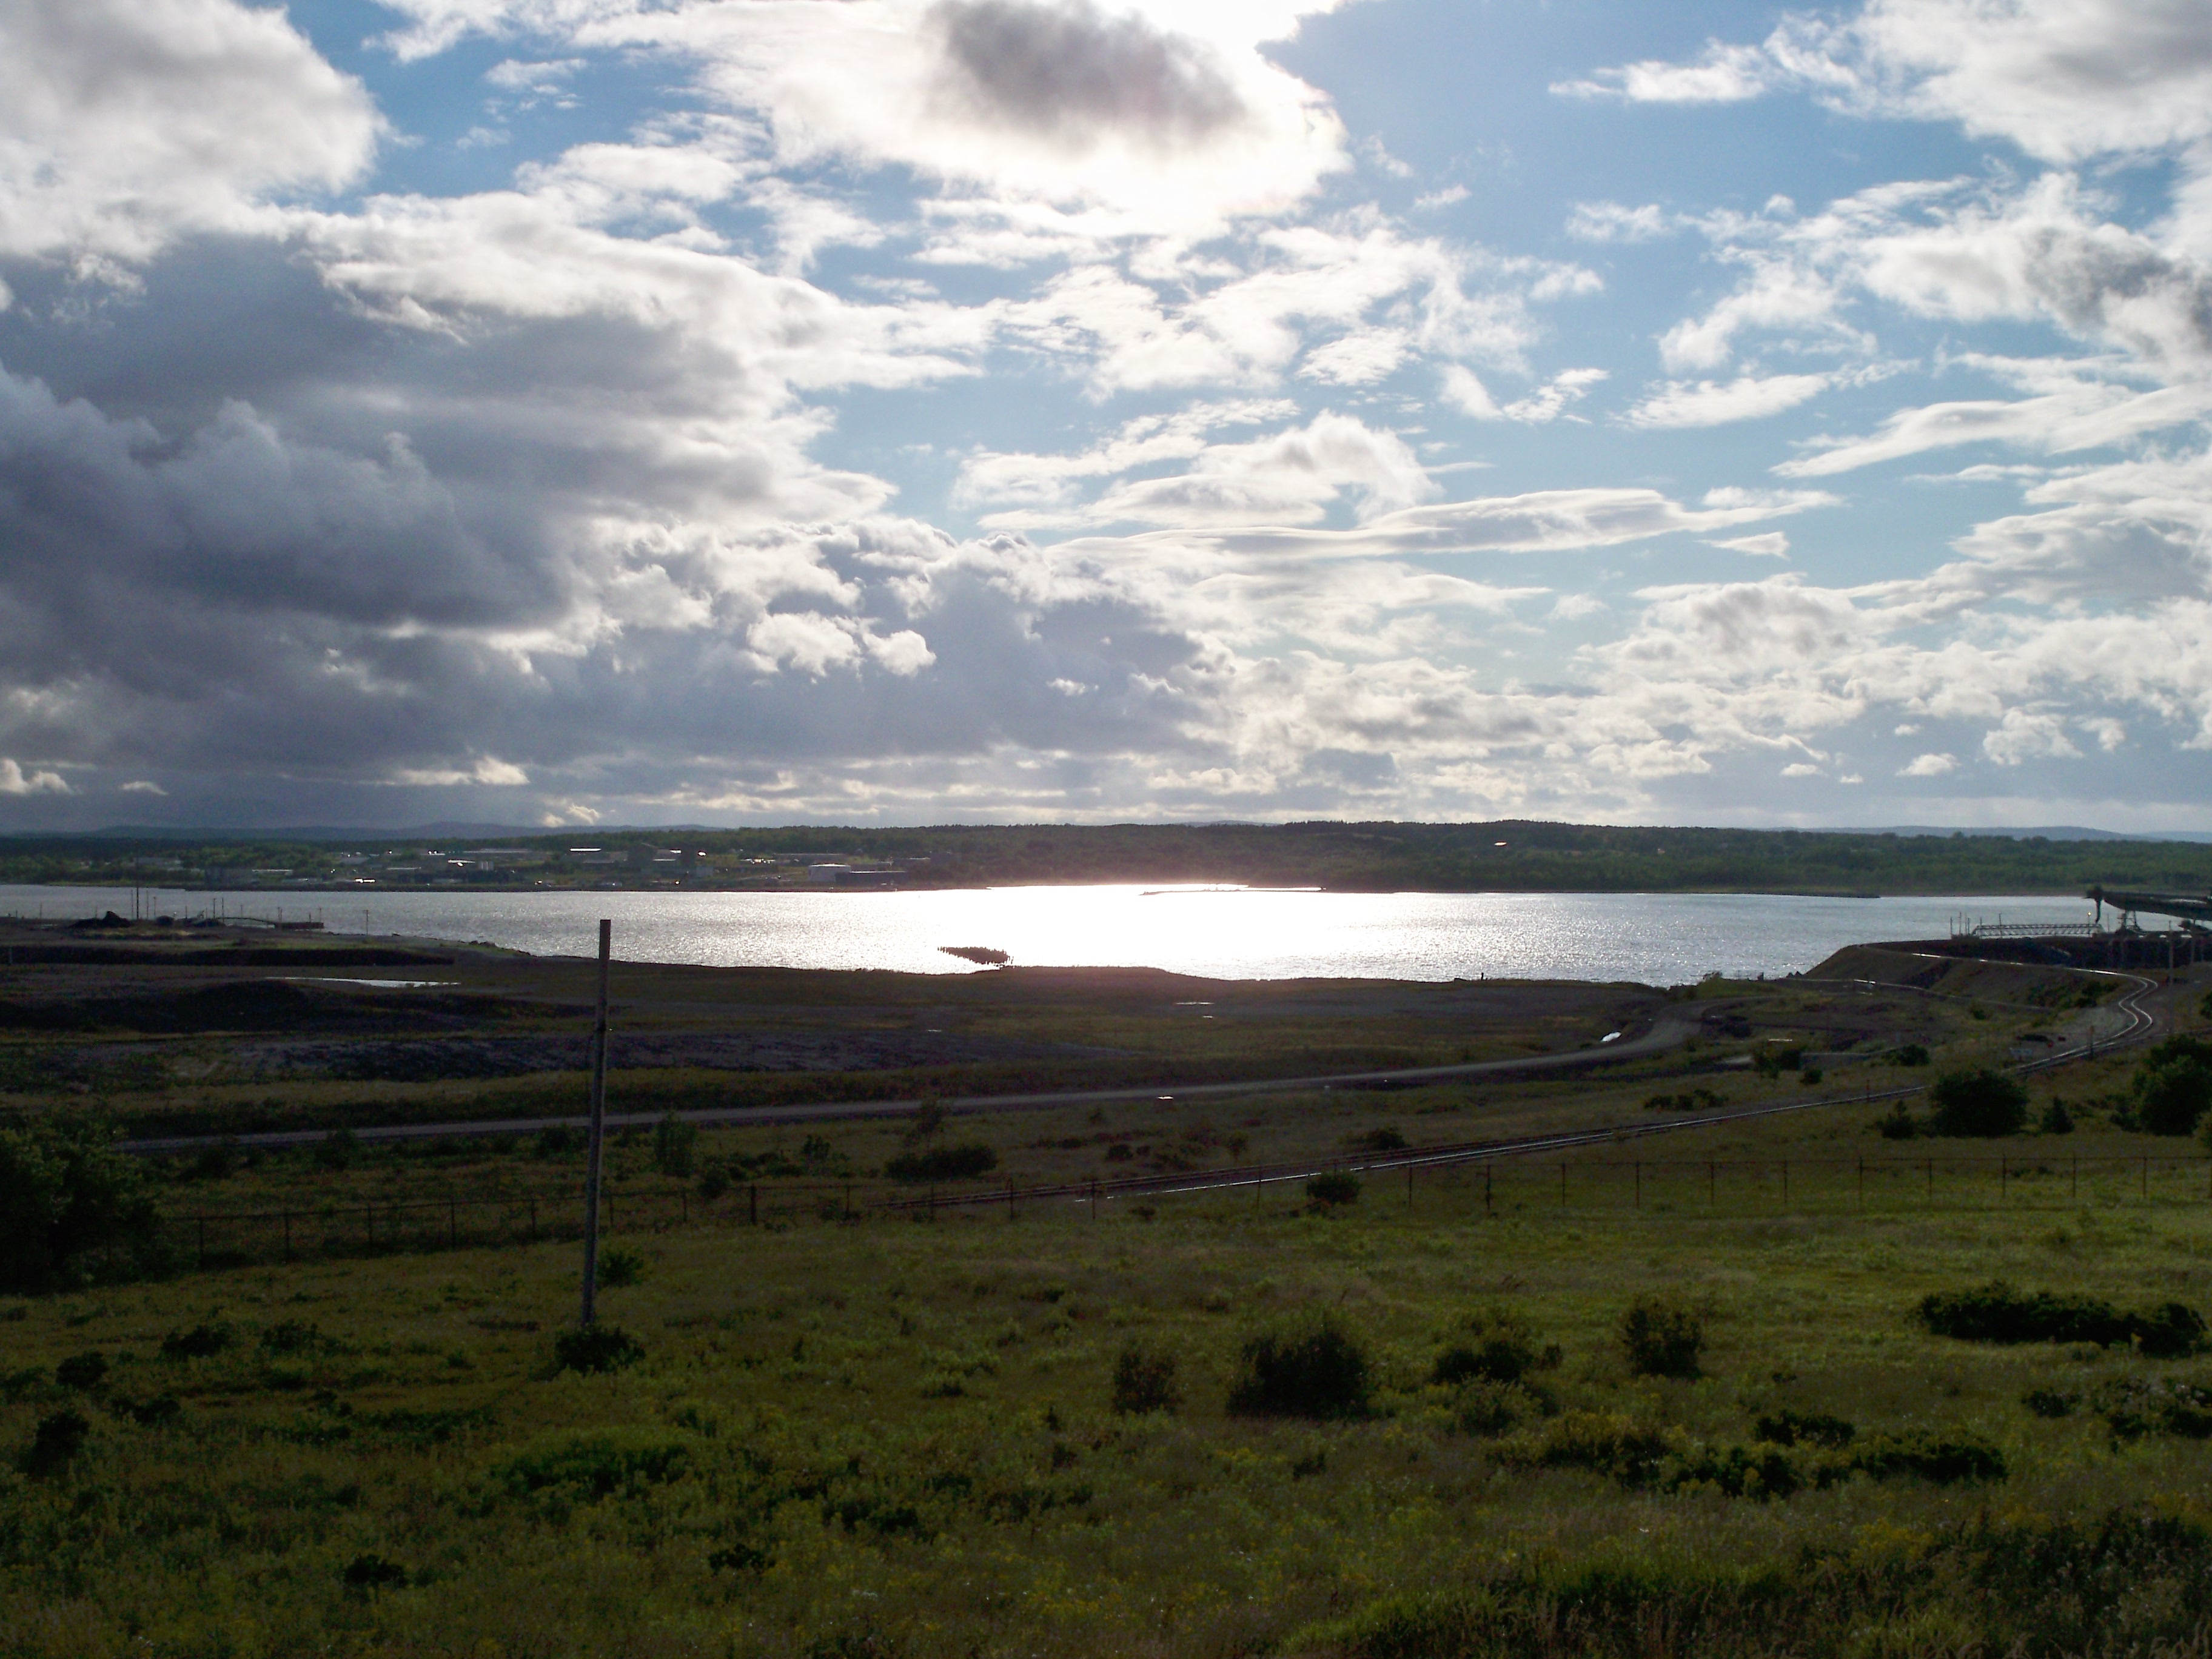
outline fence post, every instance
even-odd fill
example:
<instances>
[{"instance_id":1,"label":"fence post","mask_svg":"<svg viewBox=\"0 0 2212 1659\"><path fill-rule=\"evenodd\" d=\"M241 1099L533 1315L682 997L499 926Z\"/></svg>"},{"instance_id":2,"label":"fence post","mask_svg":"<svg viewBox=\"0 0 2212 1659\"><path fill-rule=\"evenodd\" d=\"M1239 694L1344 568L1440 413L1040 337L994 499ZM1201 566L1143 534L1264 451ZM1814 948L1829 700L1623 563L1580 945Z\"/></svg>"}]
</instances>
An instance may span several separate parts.
<instances>
[{"instance_id":1,"label":"fence post","mask_svg":"<svg viewBox=\"0 0 2212 1659\"><path fill-rule=\"evenodd\" d=\"M2069 1202L2078 1201L2079 1153L2073 1154L2069 1181Z\"/></svg>"},{"instance_id":2,"label":"fence post","mask_svg":"<svg viewBox=\"0 0 2212 1659\"><path fill-rule=\"evenodd\" d=\"M288 1209L283 1212L284 1260L289 1263L293 1258L291 1228L291 1217Z\"/></svg>"},{"instance_id":3,"label":"fence post","mask_svg":"<svg viewBox=\"0 0 2212 1659\"><path fill-rule=\"evenodd\" d=\"M749 1224L757 1224L757 1183L750 1183L748 1189L748 1218Z\"/></svg>"},{"instance_id":4,"label":"fence post","mask_svg":"<svg viewBox=\"0 0 2212 1659\"><path fill-rule=\"evenodd\" d=\"M1410 1163L1407 1167L1407 1187L1408 1208L1410 1212L1413 1206L1414 1168Z\"/></svg>"},{"instance_id":5,"label":"fence post","mask_svg":"<svg viewBox=\"0 0 2212 1659\"><path fill-rule=\"evenodd\" d=\"M1782 1161L1781 1169L1781 1193L1783 1203L1785 1208L1789 1201L1789 1162L1786 1158Z\"/></svg>"},{"instance_id":6,"label":"fence post","mask_svg":"<svg viewBox=\"0 0 2212 1659\"><path fill-rule=\"evenodd\" d=\"M1484 1164L1485 1184L1484 1197L1486 1216L1489 1217L1494 1214L1492 1197L1492 1165L1486 1160Z\"/></svg>"},{"instance_id":7,"label":"fence post","mask_svg":"<svg viewBox=\"0 0 2212 1659\"><path fill-rule=\"evenodd\" d=\"M204 1216L198 1217L198 1267L204 1271L205 1266L206 1249L206 1220Z\"/></svg>"},{"instance_id":8,"label":"fence post","mask_svg":"<svg viewBox=\"0 0 2212 1659\"><path fill-rule=\"evenodd\" d=\"M1863 1152L1857 1155L1856 1166L1856 1206L1863 1212L1864 1208L1864 1169L1863 1156Z\"/></svg>"},{"instance_id":9,"label":"fence post","mask_svg":"<svg viewBox=\"0 0 2212 1659\"><path fill-rule=\"evenodd\" d=\"M458 1248L458 1207L457 1200L449 1197L449 1248Z\"/></svg>"},{"instance_id":10,"label":"fence post","mask_svg":"<svg viewBox=\"0 0 2212 1659\"><path fill-rule=\"evenodd\" d=\"M531 1234L534 1242L538 1236L538 1226L536 1201L533 1194L528 1200Z\"/></svg>"},{"instance_id":11,"label":"fence post","mask_svg":"<svg viewBox=\"0 0 2212 1659\"><path fill-rule=\"evenodd\" d=\"M2001 1207L2004 1205L2008 1196L2008 1158L2001 1158L2001 1172L2000 1202Z\"/></svg>"},{"instance_id":12,"label":"fence post","mask_svg":"<svg viewBox=\"0 0 2212 1659\"><path fill-rule=\"evenodd\" d=\"M1563 1210L1567 1205L1567 1166L1564 1160L1559 1166L1560 1176L1560 1204Z\"/></svg>"},{"instance_id":13,"label":"fence post","mask_svg":"<svg viewBox=\"0 0 2212 1659\"><path fill-rule=\"evenodd\" d=\"M1641 1162L1637 1160L1634 1164L1634 1207L1640 1209L1641 1185Z\"/></svg>"},{"instance_id":14,"label":"fence post","mask_svg":"<svg viewBox=\"0 0 2212 1659\"><path fill-rule=\"evenodd\" d=\"M2142 1201L2148 1202L2148 1173L2149 1159L2146 1155L2142 1160L2142 1177L2141 1194Z\"/></svg>"},{"instance_id":15,"label":"fence post","mask_svg":"<svg viewBox=\"0 0 2212 1659\"><path fill-rule=\"evenodd\" d=\"M1708 1167L1709 1208L1717 1208L1717 1176L1716 1164L1714 1160L1708 1159Z\"/></svg>"}]
</instances>

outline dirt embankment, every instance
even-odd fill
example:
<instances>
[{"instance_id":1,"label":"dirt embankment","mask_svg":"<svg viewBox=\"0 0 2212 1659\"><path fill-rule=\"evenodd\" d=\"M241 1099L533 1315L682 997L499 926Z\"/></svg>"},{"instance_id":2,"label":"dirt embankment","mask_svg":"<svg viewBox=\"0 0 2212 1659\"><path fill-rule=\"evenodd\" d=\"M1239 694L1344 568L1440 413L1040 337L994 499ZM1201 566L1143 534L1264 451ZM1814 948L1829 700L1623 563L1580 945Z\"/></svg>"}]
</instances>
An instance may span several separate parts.
<instances>
[{"instance_id":1,"label":"dirt embankment","mask_svg":"<svg viewBox=\"0 0 2212 1659\"><path fill-rule=\"evenodd\" d=\"M2076 1002L2087 990L2094 995L2100 982L2071 969L2038 964L1956 957L1917 943L1900 943L1844 946L1811 970L1807 978L1867 981L1971 1000L2046 1007Z\"/></svg>"}]
</instances>

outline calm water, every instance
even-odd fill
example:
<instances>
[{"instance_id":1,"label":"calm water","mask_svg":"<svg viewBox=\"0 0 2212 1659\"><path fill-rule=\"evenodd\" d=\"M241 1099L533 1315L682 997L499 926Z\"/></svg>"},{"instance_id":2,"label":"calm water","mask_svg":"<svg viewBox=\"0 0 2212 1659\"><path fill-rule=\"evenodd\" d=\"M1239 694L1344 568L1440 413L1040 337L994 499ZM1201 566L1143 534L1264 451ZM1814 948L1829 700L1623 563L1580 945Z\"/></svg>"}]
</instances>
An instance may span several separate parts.
<instances>
[{"instance_id":1,"label":"calm water","mask_svg":"<svg viewBox=\"0 0 2212 1659\"><path fill-rule=\"evenodd\" d=\"M147 890L148 913L198 914L217 899L230 912L321 918L332 931L488 941L537 953L591 954L598 917L613 919L617 956L635 960L955 973L976 971L938 947L985 945L1029 965L1140 965L1219 978L1349 976L1433 980L1490 975L1686 982L1710 970L1776 975L1804 970L1849 942L1946 936L1956 920L2082 921L2091 911L2086 900L1987 896L1856 900L1741 895L1369 895L1073 886L915 892L684 893L557 893L210 894ZM0 912L74 916L131 908L129 890L0 887Z\"/></svg>"}]
</instances>

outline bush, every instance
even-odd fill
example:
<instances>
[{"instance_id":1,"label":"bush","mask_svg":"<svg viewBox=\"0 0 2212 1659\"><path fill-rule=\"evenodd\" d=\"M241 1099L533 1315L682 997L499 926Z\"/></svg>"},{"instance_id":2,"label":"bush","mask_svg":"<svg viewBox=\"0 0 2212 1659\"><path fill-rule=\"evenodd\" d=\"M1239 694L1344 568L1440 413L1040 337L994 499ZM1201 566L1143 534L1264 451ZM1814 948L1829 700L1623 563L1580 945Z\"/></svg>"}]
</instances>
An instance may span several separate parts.
<instances>
[{"instance_id":1,"label":"bush","mask_svg":"<svg viewBox=\"0 0 2212 1659\"><path fill-rule=\"evenodd\" d=\"M1364 1345L1330 1314L1251 1336L1242 1345L1240 1372L1228 1395L1228 1411L1236 1415L1293 1417L1320 1420L1364 1418L1370 1411L1372 1364Z\"/></svg>"},{"instance_id":2,"label":"bush","mask_svg":"<svg viewBox=\"0 0 2212 1659\"><path fill-rule=\"evenodd\" d=\"M584 1132L567 1125L553 1124L541 1128L534 1138L533 1147L536 1157L550 1159L565 1158L585 1150L587 1138Z\"/></svg>"},{"instance_id":3,"label":"bush","mask_svg":"<svg viewBox=\"0 0 2212 1659\"><path fill-rule=\"evenodd\" d=\"M1182 1401L1176 1382L1177 1360L1172 1353L1145 1348L1133 1343L1124 1348L1115 1362L1111 1389L1111 1408L1118 1414L1138 1414L1171 1410Z\"/></svg>"},{"instance_id":4,"label":"bush","mask_svg":"<svg viewBox=\"0 0 2212 1659\"><path fill-rule=\"evenodd\" d=\"M1919 1319L1933 1334L2006 1346L2035 1342L2087 1343L2102 1346L2133 1341L2148 1358L2174 1358L2192 1352L2202 1344L2206 1328L2203 1318L2186 1305L2168 1302L2148 1315L2120 1311L2104 1298L2040 1291L2022 1294L2001 1280L1969 1290L1929 1295L1918 1306Z\"/></svg>"},{"instance_id":5,"label":"bush","mask_svg":"<svg viewBox=\"0 0 2212 1659\"><path fill-rule=\"evenodd\" d=\"M57 1475L64 1471L82 1449L89 1433L89 1423L81 1413L65 1408L45 1417L37 1425L31 1444L17 1457L17 1468L24 1474L37 1479Z\"/></svg>"},{"instance_id":6,"label":"bush","mask_svg":"<svg viewBox=\"0 0 2212 1659\"><path fill-rule=\"evenodd\" d=\"M645 1277L646 1260L641 1252L627 1246L611 1245L599 1251L597 1261L597 1284L603 1288L623 1288L636 1285Z\"/></svg>"},{"instance_id":7,"label":"bush","mask_svg":"<svg viewBox=\"0 0 2212 1659\"><path fill-rule=\"evenodd\" d=\"M1516 1383L1503 1383L1479 1377L1462 1383L1456 1391L1452 1407L1457 1427L1465 1433L1484 1438L1505 1434L1524 1419L1546 1410L1547 1401L1533 1391Z\"/></svg>"},{"instance_id":8,"label":"bush","mask_svg":"<svg viewBox=\"0 0 2212 1659\"><path fill-rule=\"evenodd\" d=\"M1909 1139L1916 1137L1920 1130L1919 1121L1906 1109L1901 1101L1893 1105L1889 1112L1875 1121L1875 1127L1882 1138L1888 1139Z\"/></svg>"},{"instance_id":9,"label":"bush","mask_svg":"<svg viewBox=\"0 0 2212 1659\"><path fill-rule=\"evenodd\" d=\"M1622 1317L1621 1339L1630 1370L1636 1375L1692 1379L1701 1375L1699 1363L1705 1340L1702 1319L1693 1310L1668 1297L1649 1296L1638 1297Z\"/></svg>"},{"instance_id":10,"label":"bush","mask_svg":"<svg viewBox=\"0 0 2212 1659\"><path fill-rule=\"evenodd\" d=\"M1847 1468L1880 1480L1898 1474L1911 1475L1938 1485L2005 1480L2008 1469L2001 1451L1989 1443L1972 1435L1947 1439L1921 1433L1873 1440L1851 1455Z\"/></svg>"},{"instance_id":11,"label":"bush","mask_svg":"<svg viewBox=\"0 0 2212 1659\"><path fill-rule=\"evenodd\" d=\"M915 1182L979 1178L999 1168L999 1154L986 1144L972 1143L928 1148L900 1153L889 1159L884 1167L885 1175L896 1181Z\"/></svg>"},{"instance_id":12,"label":"bush","mask_svg":"<svg viewBox=\"0 0 2212 1659\"><path fill-rule=\"evenodd\" d=\"M1519 1383L1531 1370L1554 1366L1559 1362L1557 1347L1539 1350L1534 1331L1519 1315L1504 1310L1492 1310L1477 1315L1468 1322L1472 1341L1451 1346L1438 1356L1431 1370L1432 1381L1452 1387L1477 1378L1503 1384Z\"/></svg>"},{"instance_id":13,"label":"bush","mask_svg":"<svg viewBox=\"0 0 2212 1659\"><path fill-rule=\"evenodd\" d=\"M1348 1137L1347 1143L1352 1149L1373 1152L1386 1152L1406 1149L1409 1144L1403 1133L1394 1126L1382 1126Z\"/></svg>"},{"instance_id":14,"label":"bush","mask_svg":"<svg viewBox=\"0 0 2212 1659\"><path fill-rule=\"evenodd\" d=\"M590 1499L672 1481L686 1473L691 1460L691 1446L687 1438L663 1431L635 1426L570 1435L534 1446L507 1462L495 1475L517 1496L560 1486Z\"/></svg>"},{"instance_id":15,"label":"bush","mask_svg":"<svg viewBox=\"0 0 2212 1659\"><path fill-rule=\"evenodd\" d=\"M164 1358L179 1360L211 1358L233 1345L234 1335L228 1327L202 1322L186 1331L173 1331L165 1335L161 1343L161 1352Z\"/></svg>"},{"instance_id":16,"label":"bush","mask_svg":"<svg viewBox=\"0 0 2212 1659\"><path fill-rule=\"evenodd\" d=\"M1328 1170L1314 1175L1304 1184L1304 1193L1309 1203L1316 1208L1328 1209L1351 1205L1358 1201L1362 1184L1357 1177L1346 1171Z\"/></svg>"},{"instance_id":17,"label":"bush","mask_svg":"<svg viewBox=\"0 0 2212 1659\"><path fill-rule=\"evenodd\" d=\"M2194 1131L2212 1104L2212 1043L2185 1036L2167 1038L2148 1051L2130 1085L2134 1116L2144 1132L2163 1135L2186 1135Z\"/></svg>"},{"instance_id":18,"label":"bush","mask_svg":"<svg viewBox=\"0 0 2212 1659\"><path fill-rule=\"evenodd\" d=\"M2038 1121L2038 1128L2043 1133L2061 1135L2073 1133L2076 1125L2063 1098L2054 1096L2048 1103Z\"/></svg>"},{"instance_id":19,"label":"bush","mask_svg":"<svg viewBox=\"0 0 2212 1659\"><path fill-rule=\"evenodd\" d=\"M349 1129L342 1127L333 1130L316 1145L312 1156L315 1165L325 1170L343 1170L352 1168L360 1161L363 1150L361 1142Z\"/></svg>"},{"instance_id":20,"label":"bush","mask_svg":"<svg viewBox=\"0 0 2212 1659\"><path fill-rule=\"evenodd\" d=\"M58 1386L79 1391L89 1391L100 1386L108 1370L108 1363L103 1354L94 1350L64 1359L57 1366L54 1373Z\"/></svg>"},{"instance_id":21,"label":"bush","mask_svg":"<svg viewBox=\"0 0 2212 1659\"><path fill-rule=\"evenodd\" d=\"M46 1115L33 1119L22 1127L0 1131L0 1290L36 1293L80 1283L121 1279L152 1271L161 1264L158 1216L138 1161L114 1150L112 1130L93 1120Z\"/></svg>"},{"instance_id":22,"label":"bush","mask_svg":"<svg viewBox=\"0 0 2212 1659\"><path fill-rule=\"evenodd\" d=\"M404 1567L374 1553L364 1553L356 1555L342 1572L342 1581L350 1589L364 1592L378 1589L398 1587L405 1584L408 1574Z\"/></svg>"},{"instance_id":23,"label":"bush","mask_svg":"<svg viewBox=\"0 0 2212 1659\"><path fill-rule=\"evenodd\" d=\"M1930 1063L1930 1053L1925 1046L1918 1043L1904 1043L1892 1052L1892 1063L1903 1067L1923 1067Z\"/></svg>"},{"instance_id":24,"label":"bush","mask_svg":"<svg viewBox=\"0 0 2212 1659\"><path fill-rule=\"evenodd\" d=\"M556 1336L554 1345L556 1370L592 1374L610 1372L633 1365L645 1356L640 1343L617 1327L596 1324Z\"/></svg>"},{"instance_id":25,"label":"bush","mask_svg":"<svg viewBox=\"0 0 2212 1659\"><path fill-rule=\"evenodd\" d=\"M1844 1419L1830 1415L1784 1409L1771 1415L1761 1415L1754 1425L1754 1436L1758 1440L1787 1447L1803 1445L1836 1450L1850 1444L1856 1437L1856 1426Z\"/></svg>"},{"instance_id":26,"label":"bush","mask_svg":"<svg viewBox=\"0 0 2212 1659\"><path fill-rule=\"evenodd\" d=\"M1577 1411L1561 1415L1538 1443L1520 1455L1543 1467L1579 1468L1601 1474L1633 1486L1648 1483L1668 1449L1664 1434L1656 1428L1617 1414Z\"/></svg>"},{"instance_id":27,"label":"bush","mask_svg":"<svg viewBox=\"0 0 2212 1659\"><path fill-rule=\"evenodd\" d=\"M698 1127L671 1113L663 1116L655 1127L653 1146L653 1163L661 1174L679 1178L689 1178L694 1172L699 1133Z\"/></svg>"},{"instance_id":28,"label":"bush","mask_svg":"<svg viewBox=\"0 0 2212 1659\"><path fill-rule=\"evenodd\" d=\"M708 1164L698 1176L698 1190L702 1199L711 1201L720 1197L728 1191L732 1183L729 1172L726 1164L718 1162Z\"/></svg>"},{"instance_id":29,"label":"bush","mask_svg":"<svg viewBox=\"0 0 2212 1659\"><path fill-rule=\"evenodd\" d=\"M1942 1136L1996 1138L2019 1133L2027 1122L2027 1095L2017 1079L1995 1069L1983 1067L1944 1074L1930 1087L1930 1132Z\"/></svg>"}]
</instances>

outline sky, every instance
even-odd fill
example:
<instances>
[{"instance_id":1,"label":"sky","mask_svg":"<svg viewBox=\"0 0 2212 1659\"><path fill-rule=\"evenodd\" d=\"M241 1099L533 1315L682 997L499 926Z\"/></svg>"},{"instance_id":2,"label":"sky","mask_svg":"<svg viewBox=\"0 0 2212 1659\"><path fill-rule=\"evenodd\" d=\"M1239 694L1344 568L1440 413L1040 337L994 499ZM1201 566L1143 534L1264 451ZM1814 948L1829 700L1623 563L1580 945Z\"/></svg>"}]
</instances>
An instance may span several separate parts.
<instances>
[{"instance_id":1,"label":"sky","mask_svg":"<svg viewBox=\"0 0 2212 1659\"><path fill-rule=\"evenodd\" d=\"M2212 828L2212 0L1876 0L1827 8L1602 0L0 0L0 830L198 825L1553 818L1773 826L2090 824L2136 832Z\"/></svg>"}]
</instances>

